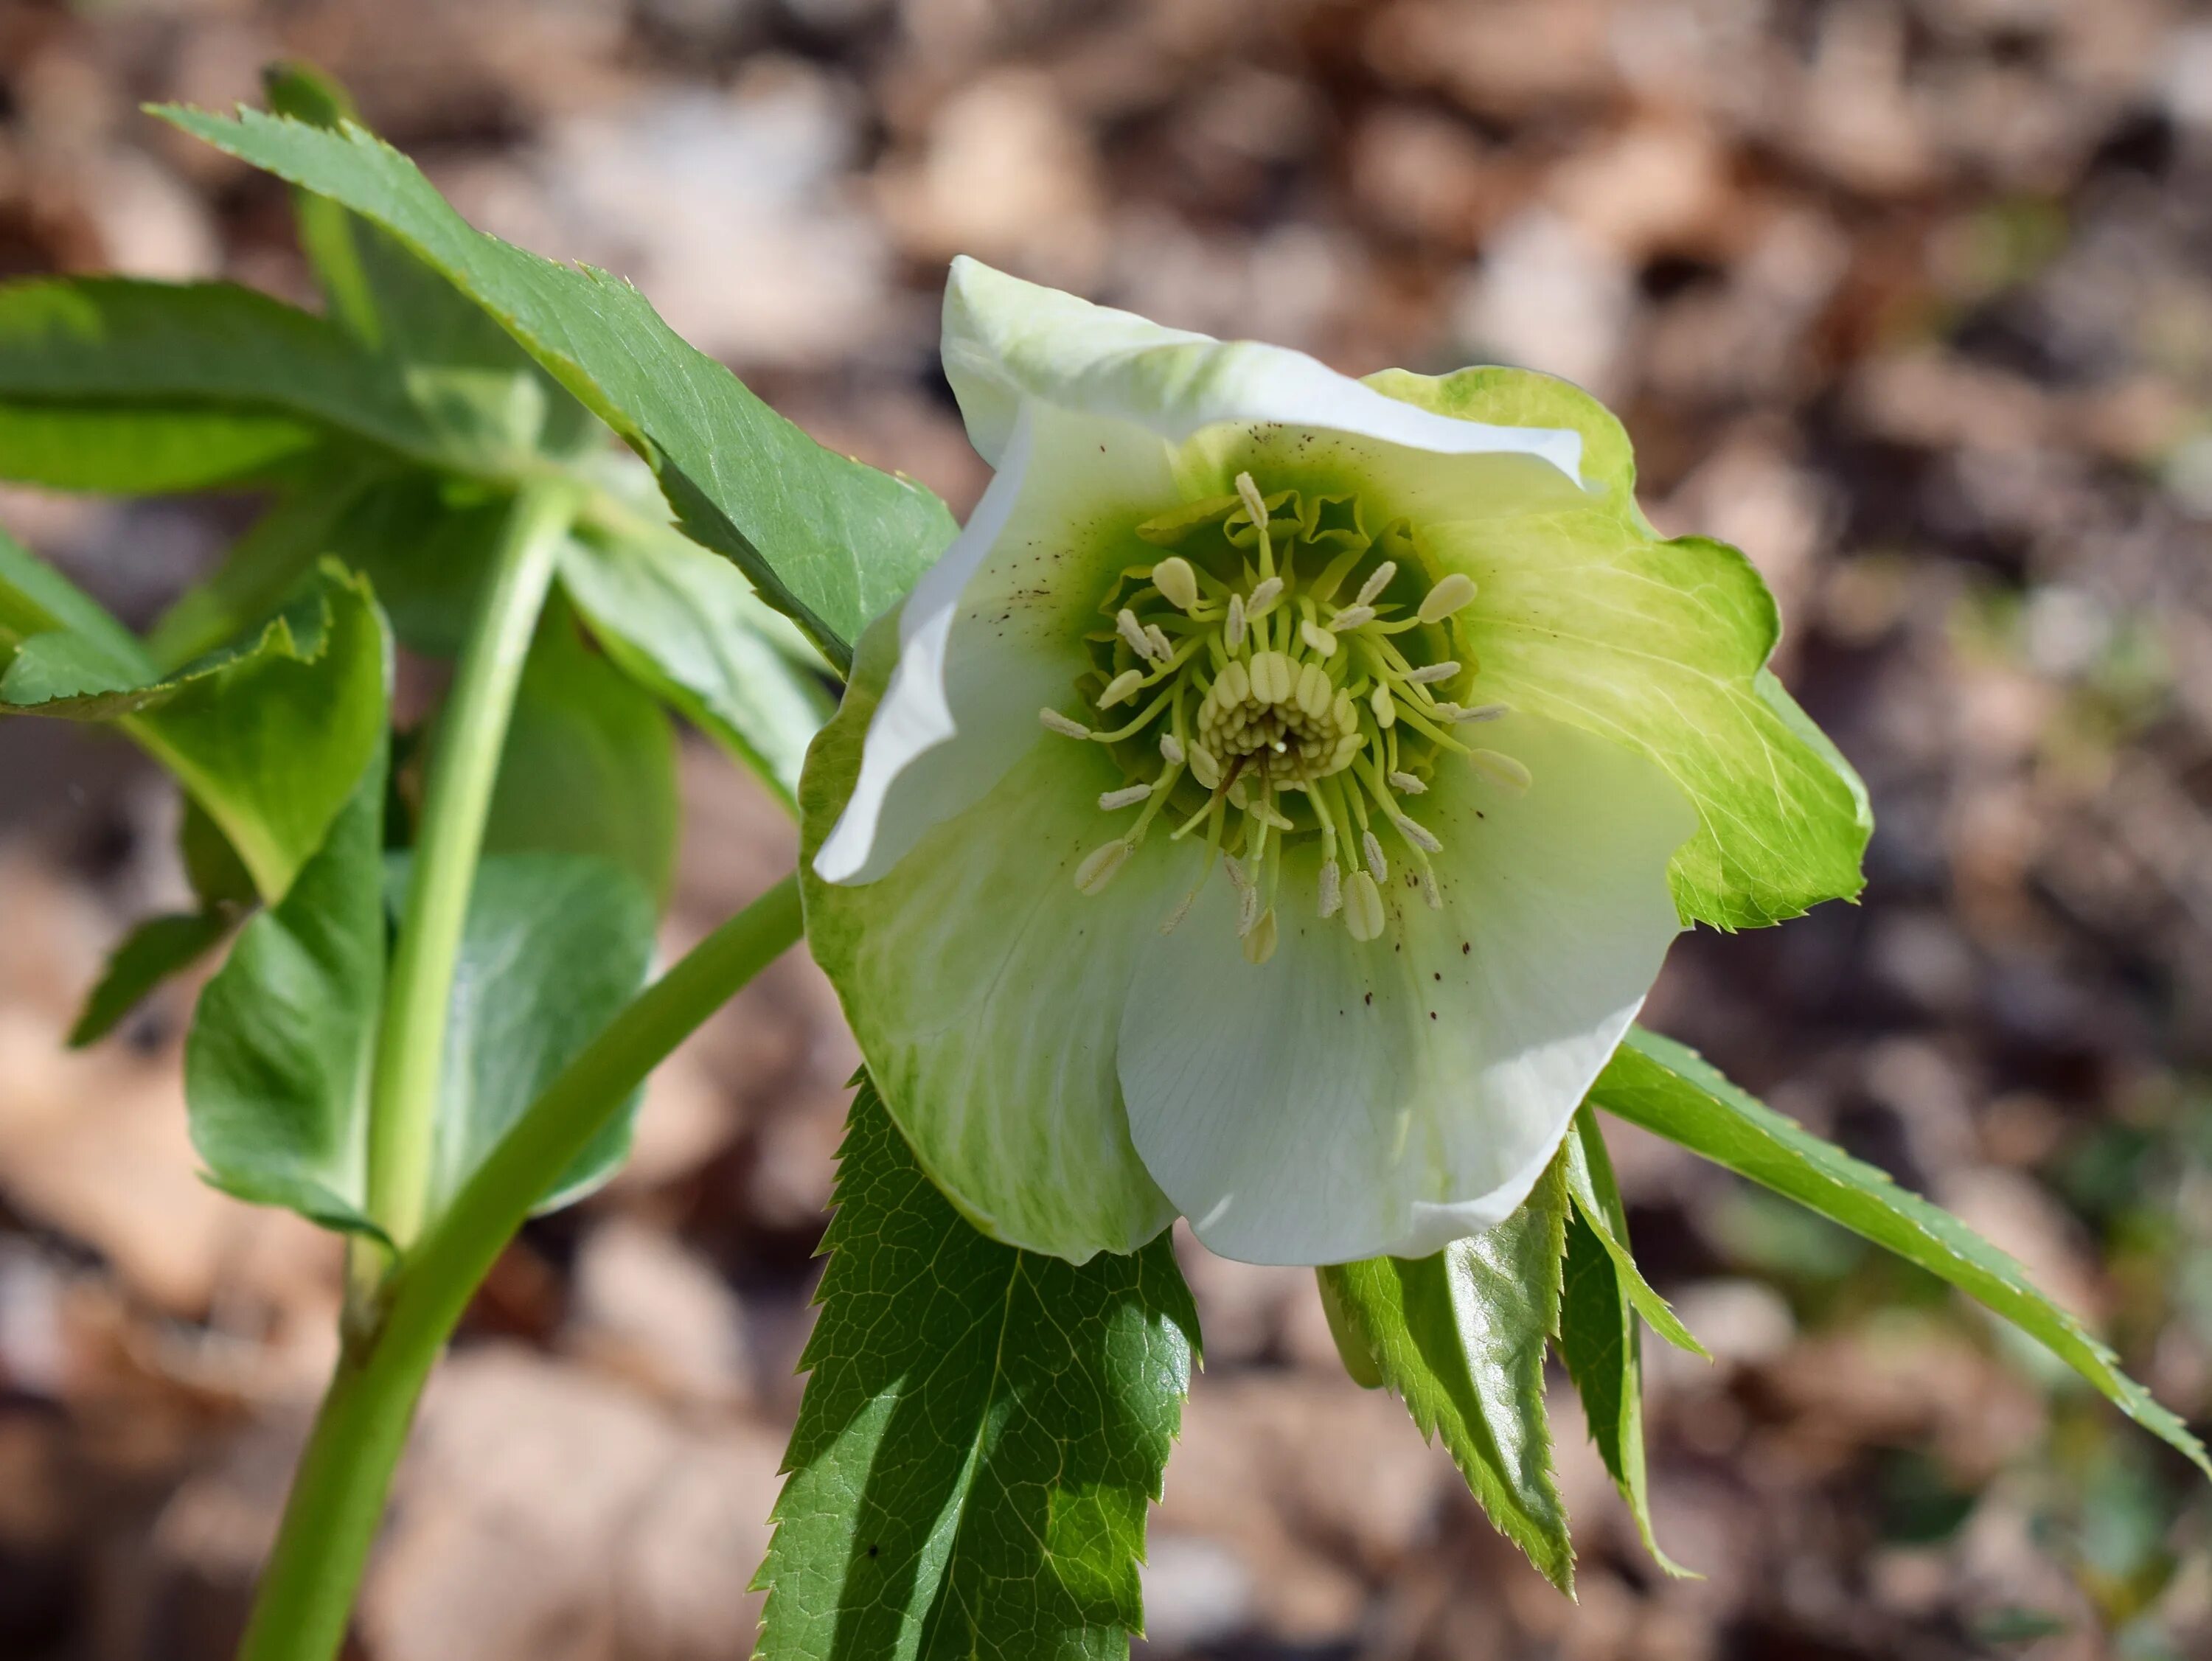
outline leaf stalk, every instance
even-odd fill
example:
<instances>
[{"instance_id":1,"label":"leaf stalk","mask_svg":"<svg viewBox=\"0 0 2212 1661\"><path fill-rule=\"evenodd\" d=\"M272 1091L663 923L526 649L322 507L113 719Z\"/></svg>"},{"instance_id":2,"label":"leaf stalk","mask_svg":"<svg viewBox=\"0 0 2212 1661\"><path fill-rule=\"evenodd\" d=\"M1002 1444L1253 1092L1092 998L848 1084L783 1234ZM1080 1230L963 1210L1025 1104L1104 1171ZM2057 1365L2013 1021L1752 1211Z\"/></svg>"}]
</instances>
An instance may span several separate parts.
<instances>
[{"instance_id":1,"label":"leaf stalk","mask_svg":"<svg viewBox=\"0 0 2212 1661\"><path fill-rule=\"evenodd\" d=\"M403 1252L421 1230L429 1187L438 1101L455 963L501 754L525 661L554 573L557 552L580 504L577 493L561 482L527 485L515 498L494 555L430 757L422 815L386 990L370 1096L368 1208L372 1217Z\"/></svg>"},{"instance_id":2,"label":"leaf stalk","mask_svg":"<svg viewBox=\"0 0 2212 1661\"><path fill-rule=\"evenodd\" d=\"M641 994L538 1095L401 1262L348 1339L295 1475L282 1524L259 1585L238 1661L328 1661L338 1652L394 1471L423 1385L483 1277L537 1204L634 1090L684 1038L800 937L801 912L796 877L787 877L717 930Z\"/></svg>"}]
</instances>

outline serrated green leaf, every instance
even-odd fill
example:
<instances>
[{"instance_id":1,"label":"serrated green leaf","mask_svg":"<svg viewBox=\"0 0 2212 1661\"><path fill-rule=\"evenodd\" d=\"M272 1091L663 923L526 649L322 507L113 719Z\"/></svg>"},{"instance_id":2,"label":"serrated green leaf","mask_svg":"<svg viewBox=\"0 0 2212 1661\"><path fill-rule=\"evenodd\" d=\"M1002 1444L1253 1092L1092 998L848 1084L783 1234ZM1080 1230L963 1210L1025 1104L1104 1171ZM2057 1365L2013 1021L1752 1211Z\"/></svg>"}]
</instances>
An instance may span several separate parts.
<instances>
[{"instance_id":1,"label":"serrated green leaf","mask_svg":"<svg viewBox=\"0 0 2212 1661\"><path fill-rule=\"evenodd\" d=\"M199 804L188 796L184 798L178 834L179 853L190 885L204 912L228 906L239 911L258 904L259 896L250 873L227 838Z\"/></svg>"},{"instance_id":2,"label":"serrated green leaf","mask_svg":"<svg viewBox=\"0 0 2212 1661\"><path fill-rule=\"evenodd\" d=\"M1565 1144L1566 1177L1571 1197L1618 1269L1624 1294L1637 1312L1671 1344L1708 1361L1710 1354L1680 1320L1668 1303L1646 1282L1627 1247L1626 1215L1604 1142L1588 1105L1579 1109L1574 1131Z\"/></svg>"},{"instance_id":3,"label":"serrated green leaf","mask_svg":"<svg viewBox=\"0 0 2212 1661\"><path fill-rule=\"evenodd\" d=\"M336 553L344 562L370 578L398 639L410 651L427 657L453 658L462 649L494 549L509 515L512 498L486 494L465 483L424 472L413 472L374 485L358 500L334 531Z\"/></svg>"},{"instance_id":4,"label":"serrated green leaf","mask_svg":"<svg viewBox=\"0 0 2212 1661\"><path fill-rule=\"evenodd\" d=\"M139 691L94 699L70 711L78 715L118 712L124 730L174 774L219 826L268 900L282 896L347 800L368 760L384 742L391 664L389 633L366 583L337 567L325 565L301 595L247 645L205 660Z\"/></svg>"},{"instance_id":5,"label":"serrated green leaf","mask_svg":"<svg viewBox=\"0 0 2212 1661\"><path fill-rule=\"evenodd\" d=\"M210 912L164 914L137 924L112 952L100 978L89 994L66 1040L70 1048L86 1047L106 1035L161 982L188 967L215 948L235 924L235 916Z\"/></svg>"},{"instance_id":6,"label":"serrated green leaf","mask_svg":"<svg viewBox=\"0 0 2212 1661\"><path fill-rule=\"evenodd\" d=\"M386 936L380 879L386 758L380 739L322 843L279 902L246 924L225 965L203 992L185 1049L185 1088L191 1137L214 1185L248 1202L288 1207L331 1229L374 1234L366 1206L368 1090L380 1007Z\"/></svg>"},{"instance_id":7,"label":"serrated green leaf","mask_svg":"<svg viewBox=\"0 0 2212 1661\"><path fill-rule=\"evenodd\" d=\"M824 450L754 397L733 375L671 331L637 291L600 271L556 264L472 230L404 156L356 125L332 131L246 110L235 119L166 106L155 112L221 149L343 204L386 228L416 255L473 297L560 382L652 464L687 535L736 561L764 598L797 620L841 668L861 626L898 598L949 541L955 527L943 505L924 489Z\"/></svg>"},{"instance_id":8,"label":"serrated green leaf","mask_svg":"<svg viewBox=\"0 0 2212 1661\"><path fill-rule=\"evenodd\" d=\"M36 278L0 286L0 400L21 409L47 400L74 409L107 403L169 413L189 404L228 416L274 414L362 439L434 463L447 456L447 440L416 406L399 367L375 356L328 322L252 289L222 282L171 284L116 277Z\"/></svg>"},{"instance_id":9,"label":"serrated green leaf","mask_svg":"<svg viewBox=\"0 0 2212 1661\"><path fill-rule=\"evenodd\" d=\"M808 670L791 646L810 651L787 620L767 608L732 565L672 531L617 543L573 539L562 555L562 582L611 659L755 770L795 812L797 783L807 746L834 706L822 678Z\"/></svg>"},{"instance_id":10,"label":"serrated green leaf","mask_svg":"<svg viewBox=\"0 0 2212 1661\"><path fill-rule=\"evenodd\" d=\"M801 1363L811 1372L785 1466L789 1475L773 1515L776 1535L755 1584L769 1591L757 1657L768 1661L1096 1661L1122 1657L1142 1615L1138 1579L1146 1504L1158 1496L1196 1346L1196 1318L1164 1234L1130 1257L1099 1256L1080 1266L995 1244L962 1221L920 1168L868 1083L855 1099L842 1151L817 1325Z\"/></svg>"},{"instance_id":11,"label":"serrated green leaf","mask_svg":"<svg viewBox=\"0 0 2212 1661\"><path fill-rule=\"evenodd\" d=\"M1543 1379L1545 1345L1560 1328L1562 1262L1569 1209L1562 1161L1555 1161L1520 1209L1503 1224L1424 1259L1377 1258L1322 1269L1321 1276L1345 1323L1364 1341L1385 1386L1401 1397L1425 1438L1441 1440L1491 1519L1561 1591L1571 1593L1573 1555L1566 1512L1553 1476Z\"/></svg>"},{"instance_id":12,"label":"serrated green leaf","mask_svg":"<svg viewBox=\"0 0 2212 1661\"><path fill-rule=\"evenodd\" d=\"M429 1215L436 1216L524 1110L642 986L654 946L655 907L652 896L631 873L604 859L552 853L488 854L479 864L457 958L430 1174ZM627 1155L639 1095L634 1095L546 1197L542 1210L566 1203L606 1179Z\"/></svg>"},{"instance_id":13,"label":"serrated green leaf","mask_svg":"<svg viewBox=\"0 0 2212 1661\"><path fill-rule=\"evenodd\" d=\"M605 429L478 306L378 225L312 190L294 190L301 242L333 319L371 349L403 363L417 404L465 429L479 425L516 451L535 447L556 455L571 454L605 435ZM269 65L263 78L272 112L319 129L337 130L359 118L350 96L333 78L302 63Z\"/></svg>"},{"instance_id":14,"label":"serrated green leaf","mask_svg":"<svg viewBox=\"0 0 2212 1661\"><path fill-rule=\"evenodd\" d=\"M1642 1405L1639 1309L1654 1303L1691 1349L1705 1354L1647 1286L1626 1251L1626 1215L1595 1116L1587 1105L1580 1110L1567 1143L1569 1190L1574 1205L1566 1224L1559 1352L1582 1400L1591 1437L1632 1514L1645 1549L1667 1573L1688 1575L1656 1543L1650 1513ZM1642 1302L1632 1288L1643 1288Z\"/></svg>"},{"instance_id":15,"label":"serrated green leaf","mask_svg":"<svg viewBox=\"0 0 2212 1661\"><path fill-rule=\"evenodd\" d=\"M105 719L131 712L161 694L149 695L143 656L137 650L121 653L100 639L61 629L26 637L16 647L4 675L0 675L0 706L21 712L61 715L76 718Z\"/></svg>"},{"instance_id":16,"label":"serrated green leaf","mask_svg":"<svg viewBox=\"0 0 2212 1661\"><path fill-rule=\"evenodd\" d=\"M128 495L178 493L258 483L325 441L317 427L283 415L218 408L140 406L128 408L62 403L0 403L0 480L60 490Z\"/></svg>"},{"instance_id":17,"label":"serrated green leaf","mask_svg":"<svg viewBox=\"0 0 2212 1661\"><path fill-rule=\"evenodd\" d=\"M1693 1052L1641 1029L1632 1029L1589 1096L1599 1106L1749 1178L1930 1271L1973 1297L2049 1349L2131 1417L2185 1454L2212 1476L2212 1461L2184 1423L2121 1371L2112 1351L2031 1284L2022 1266L1943 1210L1896 1185L1886 1173L1844 1153L1738 1089Z\"/></svg>"},{"instance_id":18,"label":"serrated green leaf","mask_svg":"<svg viewBox=\"0 0 2212 1661\"><path fill-rule=\"evenodd\" d=\"M166 670L173 670L229 644L265 621L326 554L344 556L339 530L372 483L386 476L387 467L364 450L341 450L314 458L292 470L276 498L209 577L184 591L161 615L146 638L146 651Z\"/></svg>"},{"instance_id":19,"label":"serrated green leaf","mask_svg":"<svg viewBox=\"0 0 2212 1661\"><path fill-rule=\"evenodd\" d=\"M673 727L653 698L584 642L569 607L556 596L542 619L528 657L512 715L483 842L489 852L534 850L603 857L632 872L656 900L665 898L672 879L680 818Z\"/></svg>"},{"instance_id":20,"label":"serrated green leaf","mask_svg":"<svg viewBox=\"0 0 2212 1661\"><path fill-rule=\"evenodd\" d=\"M199 908L195 912L157 916L137 925L113 952L101 978L91 991L67 1040L71 1047L83 1047L100 1040L163 981L188 968L215 948L258 906L260 899L252 877L222 833L198 803L186 795L183 801L178 833L179 853Z\"/></svg>"},{"instance_id":21,"label":"serrated green leaf","mask_svg":"<svg viewBox=\"0 0 2212 1661\"><path fill-rule=\"evenodd\" d=\"M384 734L391 650L384 622L364 583L328 566L254 640L164 676L133 635L52 569L0 536L0 712L116 721L125 732L164 765L211 815L269 900L282 894L323 836Z\"/></svg>"},{"instance_id":22,"label":"serrated green leaf","mask_svg":"<svg viewBox=\"0 0 2212 1661\"><path fill-rule=\"evenodd\" d=\"M51 567L0 531L0 671L9 669L22 643L32 637L58 631L86 637L109 658L131 662L149 677L158 671L135 637L103 607Z\"/></svg>"}]
</instances>

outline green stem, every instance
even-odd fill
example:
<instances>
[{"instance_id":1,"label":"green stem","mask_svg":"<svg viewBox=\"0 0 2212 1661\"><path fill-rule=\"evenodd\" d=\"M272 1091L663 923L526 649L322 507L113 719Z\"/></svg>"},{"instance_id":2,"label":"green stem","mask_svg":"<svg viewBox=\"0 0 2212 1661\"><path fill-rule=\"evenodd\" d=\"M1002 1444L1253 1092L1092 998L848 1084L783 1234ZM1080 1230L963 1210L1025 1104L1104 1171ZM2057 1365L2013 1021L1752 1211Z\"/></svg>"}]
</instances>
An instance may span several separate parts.
<instances>
[{"instance_id":1,"label":"green stem","mask_svg":"<svg viewBox=\"0 0 2212 1661\"><path fill-rule=\"evenodd\" d=\"M551 580L558 548L577 512L579 495L566 485L548 482L526 487L510 509L439 726L428 769L422 815L388 981L369 1104L368 1212L403 1252L421 1228L429 1186L436 1107L455 962L509 718L532 638Z\"/></svg>"},{"instance_id":2,"label":"green stem","mask_svg":"<svg viewBox=\"0 0 2212 1661\"><path fill-rule=\"evenodd\" d=\"M264 1570L238 1661L330 1661L343 1640L356 1591L421 1390L483 1276L532 1210L650 1071L737 991L799 937L801 921L796 878L787 878L714 932L645 991L529 1106L385 1286L380 1318L348 1343L296 1473L283 1522Z\"/></svg>"}]
</instances>

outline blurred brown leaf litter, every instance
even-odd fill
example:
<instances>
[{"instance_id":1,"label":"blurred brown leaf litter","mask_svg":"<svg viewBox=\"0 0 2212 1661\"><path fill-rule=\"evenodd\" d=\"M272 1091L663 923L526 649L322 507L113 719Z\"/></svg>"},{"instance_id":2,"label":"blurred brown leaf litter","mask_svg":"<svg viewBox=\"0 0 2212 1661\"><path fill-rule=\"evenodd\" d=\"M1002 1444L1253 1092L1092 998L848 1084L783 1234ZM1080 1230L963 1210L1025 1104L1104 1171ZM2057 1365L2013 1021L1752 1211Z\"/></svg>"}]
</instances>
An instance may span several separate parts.
<instances>
[{"instance_id":1,"label":"blurred brown leaf litter","mask_svg":"<svg viewBox=\"0 0 2212 1661\"><path fill-rule=\"evenodd\" d=\"M478 223L536 248L615 268L824 441L914 473L963 506L981 483L932 361L937 282L957 250L1188 326L1292 343L1351 371L1503 359L1571 375L1624 411L1656 520L1736 540L1767 573L1789 621L1781 670L1867 774L1880 816L1865 905L1676 953L1651 1015L1787 1110L1964 1214L2106 1331L2172 1405L2212 1413L2212 11L2164 0L0 0L0 270L227 276L305 299L281 190L137 116L143 99L252 100L264 60L295 53L327 66ZM1191 1258L1210 1350L1152 1532L1148 1657L1606 1661L2148 1661L2212 1654L2212 1505L2159 1450L1915 1276L1647 1140L1618 1138L1640 1253L1717 1360L1654 1357L1654 1504L1665 1544L1706 1579L1658 1582L1563 1397L1559 1458L1583 1553L1579 1607L1560 1602L1483 1525L1442 1458L1337 1370L1306 1276ZM194 1179L176 1079L191 988L173 989L103 1048L70 1056L60 1040L106 946L132 917L181 899L165 788L99 736L16 722L0 733L0 1656L47 1661L222 1657L329 1354L337 1259L309 1229L218 1197ZM744 1656L835 1142L854 1052L820 977L793 961L750 989L664 1070L626 1176L508 1253L428 1401L356 1634L369 1661L702 1661ZM9 493L0 519L138 621L204 567L235 518L222 504L111 504ZM702 747L685 758L690 821L672 949L774 879L794 846L775 808Z\"/></svg>"}]
</instances>

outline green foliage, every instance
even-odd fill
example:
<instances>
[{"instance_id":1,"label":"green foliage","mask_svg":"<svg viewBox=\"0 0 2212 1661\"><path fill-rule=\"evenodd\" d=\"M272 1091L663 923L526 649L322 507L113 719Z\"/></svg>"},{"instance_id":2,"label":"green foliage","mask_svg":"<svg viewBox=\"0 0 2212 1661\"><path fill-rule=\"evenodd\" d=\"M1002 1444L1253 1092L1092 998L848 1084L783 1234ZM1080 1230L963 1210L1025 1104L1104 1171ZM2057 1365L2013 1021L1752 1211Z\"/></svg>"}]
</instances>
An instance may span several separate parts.
<instances>
[{"instance_id":1,"label":"green foliage","mask_svg":"<svg viewBox=\"0 0 2212 1661\"><path fill-rule=\"evenodd\" d=\"M1898 1186L1885 1173L1844 1154L1738 1089L1692 1052L1641 1029L1633 1030L1590 1094L1595 1104L1773 1190L1937 1276L1983 1303L2048 1348L2128 1415L2212 1474L2204 1448L2179 1420L2120 1370L2113 1353L2030 1283L2021 1266L1946 1212Z\"/></svg>"},{"instance_id":2,"label":"green foliage","mask_svg":"<svg viewBox=\"0 0 2212 1661\"><path fill-rule=\"evenodd\" d=\"M222 834L198 805L186 797L179 832L179 851L198 906L196 911L153 917L136 927L112 954L102 976L89 994L67 1041L73 1049L88 1046L107 1034L161 982L191 967L218 945L259 902L252 876Z\"/></svg>"},{"instance_id":3,"label":"green foliage","mask_svg":"<svg viewBox=\"0 0 2212 1661\"><path fill-rule=\"evenodd\" d=\"M1196 1345L1196 1318L1164 1235L1130 1257L1101 1256L1081 1266L993 1243L961 1220L917 1164L868 1083L855 1100L842 1156L817 1324L802 1360L811 1373L786 1464L789 1476L774 1513L776 1537L757 1583L769 1591L759 1653L764 1661L932 1661L957 1657L1012 1661L1121 1657L1142 1618L1138 1579L1146 1502L1158 1495Z\"/></svg>"},{"instance_id":4,"label":"green foliage","mask_svg":"<svg viewBox=\"0 0 2212 1661\"><path fill-rule=\"evenodd\" d=\"M337 449L322 452L287 471L264 515L234 544L213 574L185 591L158 620L144 643L148 652L164 670L174 670L219 649L267 619L325 555L334 555L357 570L368 567L340 533L373 482L386 474L386 465L368 452ZM375 585L389 620L392 611L390 596L381 581Z\"/></svg>"},{"instance_id":5,"label":"green foliage","mask_svg":"<svg viewBox=\"0 0 2212 1661\"><path fill-rule=\"evenodd\" d=\"M951 538L954 526L943 505L924 489L824 450L754 397L734 376L672 332L635 290L602 272L555 264L472 230L404 156L354 124L331 130L246 110L233 119L170 106L157 112L184 130L374 221L489 312L547 371L653 465L686 534L734 560L769 602L793 616L841 667L860 627L900 597Z\"/></svg>"},{"instance_id":6,"label":"green foliage","mask_svg":"<svg viewBox=\"0 0 2212 1661\"><path fill-rule=\"evenodd\" d=\"M561 579L610 658L763 776L794 809L798 781L807 746L830 713L831 703L822 675L805 664L814 654L788 621L768 608L731 564L670 531L653 530L618 543L593 537L573 540L564 555Z\"/></svg>"},{"instance_id":7,"label":"green foliage","mask_svg":"<svg viewBox=\"0 0 2212 1661\"><path fill-rule=\"evenodd\" d=\"M368 756L383 740L390 663L387 632L365 583L329 566L253 640L164 676L142 646L91 601L10 544L0 548L0 640L13 636L14 652L0 680L0 703L15 712L114 721L175 774L216 822L269 900L283 894L354 788Z\"/></svg>"},{"instance_id":8,"label":"green foliage","mask_svg":"<svg viewBox=\"0 0 2212 1661\"><path fill-rule=\"evenodd\" d=\"M1643 1422L1640 1312L1654 1318L1674 1343L1700 1355L1705 1353L1644 1280L1626 1250L1626 1215L1595 1116L1586 1105L1579 1112L1565 1148L1567 1182L1573 1205L1566 1225L1559 1352L1583 1403L1591 1439L1632 1512L1646 1549L1668 1573L1685 1574L1656 1545L1650 1513Z\"/></svg>"},{"instance_id":9,"label":"green foliage","mask_svg":"<svg viewBox=\"0 0 2212 1661\"><path fill-rule=\"evenodd\" d=\"M58 572L0 532L0 671L9 670L22 644L31 638L58 631L85 638L105 657L149 677L157 672L133 636L103 608Z\"/></svg>"},{"instance_id":10,"label":"green foliage","mask_svg":"<svg viewBox=\"0 0 2212 1661\"><path fill-rule=\"evenodd\" d=\"M604 434L604 428L483 309L374 221L361 218L332 198L300 188L293 192L301 243L325 298L329 316L368 347L406 361L408 382L419 403L429 410L464 411L473 403L488 430L504 430L510 443L566 456ZM359 118L345 90L307 65L293 63L270 65L263 76L272 111L315 127L332 130Z\"/></svg>"},{"instance_id":11,"label":"green foliage","mask_svg":"<svg viewBox=\"0 0 2212 1661\"><path fill-rule=\"evenodd\" d=\"M538 850L600 856L629 870L657 902L665 900L672 879L680 819L673 730L667 718L652 696L585 643L568 608L556 598L539 624L514 709L483 842L488 852Z\"/></svg>"},{"instance_id":12,"label":"green foliage","mask_svg":"<svg viewBox=\"0 0 2212 1661\"><path fill-rule=\"evenodd\" d=\"M216 418L217 432L240 414L274 415L434 463L443 452L441 433L416 405L399 367L366 350L335 325L256 291L228 283L168 284L121 277L38 278L0 286L0 403L33 413L53 404L65 411L153 406L173 412L204 409Z\"/></svg>"},{"instance_id":13,"label":"green foliage","mask_svg":"<svg viewBox=\"0 0 2212 1661\"><path fill-rule=\"evenodd\" d=\"M366 1203L368 1086L376 1040L387 937L380 881L386 763L380 743L321 846L278 903L246 924L224 967L204 991L186 1047L185 1082L191 1137L215 1185L250 1202L287 1206L329 1228L374 1234Z\"/></svg>"},{"instance_id":14,"label":"green foliage","mask_svg":"<svg viewBox=\"0 0 2212 1661\"><path fill-rule=\"evenodd\" d=\"M513 853L485 857L473 886L455 973L431 1169L429 1215L437 1215L531 1101L640 989L652 957L656 911L653 897L635 875L608 860L568 854ZM635 1096L545 1199L545 1209L567 1203L608 1178L627 1155L637 1100Z\"/></svg>"},{"instance_id":15,"label":"green foliage","mask_svg":"<svg viewBox=\"0 0 2212 1661\"><path fill-rule=\"evenodd\" d=\"M158 915L137 924L114 950L69 1034L67 1042L72 1049L88 1046L107 1034L161 982L188 967L220 943L236 920L219 912L204 911Z\"/></svg>"},{"instance_id":16,"label":"green foliage","mask_svg":"<svg viewBox=\"0 0 2212 1661\"><path fill-rule=\"evenodd\" d=\"M267 900L283 895L350 794L368 759L384 742L391 665L389 633L365 581L325 566L300 597L270 621L251 643L215 656L149 686L94 697L72 705L79 715L124 716L125 730L175 774L225 834Z\"/></svg>"},{"instance_id":17,"label":"green foliage","mask_svg":"<svg viewBox=\"0 0 2212 1661\"><path fill-rule=\"evenodd\" d=\"M1562 1262L1570 1209L1563 1162L1556 1160L1519 1210L1504 1223L1424 1259L1376 1258L1321 1270L1322 1283L1339 1318L1364 1345L1383 1384L1401 1397L1425 1437L1441 1440L1492 1520L1560 1591L1571 1592L1573 1555L1567 1517L1553 1475L1543 1379L1546 1342L1560 1331Z\"/></svg>"},{"instance_id":18,"label":"green foliage","mask_svg":"<svg viewBox=\"0 0 2212 1661\"><path fill-rule=\"evenodd\" d=\"M250 486L274 476L321 442L318 430L301 421L271 414L148 403L124 409L64 403L0 404L0 480L59 490L147 494Z\"/></svg>"}]
</instances>

